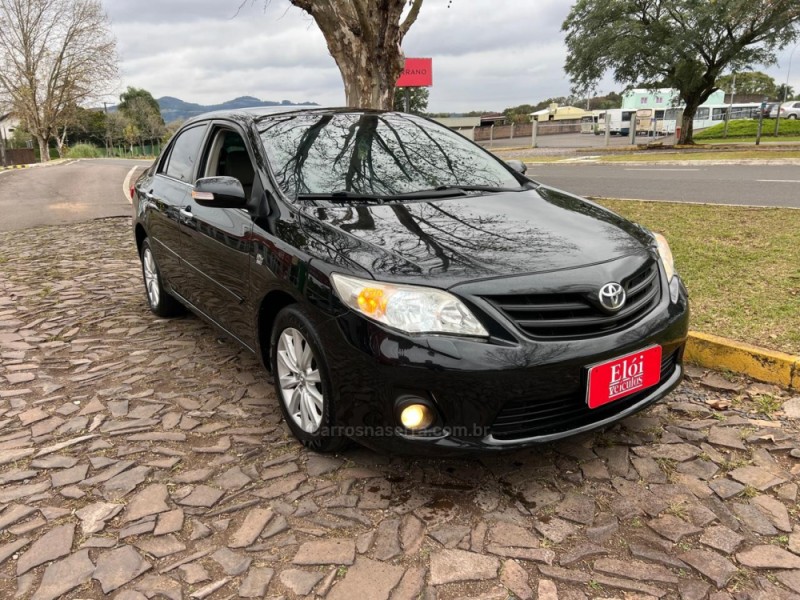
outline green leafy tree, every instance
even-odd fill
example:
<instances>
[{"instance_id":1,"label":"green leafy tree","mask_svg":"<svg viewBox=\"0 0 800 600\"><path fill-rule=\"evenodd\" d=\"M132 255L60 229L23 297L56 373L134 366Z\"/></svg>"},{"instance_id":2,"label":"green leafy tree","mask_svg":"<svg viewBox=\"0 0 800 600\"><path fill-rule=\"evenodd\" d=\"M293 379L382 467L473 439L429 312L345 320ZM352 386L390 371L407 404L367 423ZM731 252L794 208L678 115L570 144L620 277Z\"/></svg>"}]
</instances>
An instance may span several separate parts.
<instances>
[{"instance_id":1,"label":"green leafy tree","mask_svg":"<svg viewBox=\"0 0 800 600\"><path fill-rule=\"evenodd\" d=\"M118 109L135 127L139 134L139 143L143 155L145 152L145 142L152 143L161 139L165 126L158 103L148 90L130 87L120 97L120 102Z\"/></svg>"},{"instance_id":2,"label":"green leafy tree","mask_svg":"<svg viewBox=\"0 0 800 600\"><path fill-rule=\"evenodd\" d=\"M576 91L590 90L610 70L617 82L647 87L672 87L677 89L685 106L680 143L693 143L692 121L697 109L718 88L717 79L726 70L744 68L748 65L775 63L777 51L797 39L800 20L800 2L796 0L577 0L563 24L568 52L565 68Z\"/></svg>"},{"instance_id":3,"label":"green leafy tree","mask_svg":"<svg viewBox=\"0 0 800 600\"><path fill-rule=\"evenodd\" d=\"M395 88L393 108L396 111L405 111L405 89L409 90L409 113L420 114L426 113L429 99L429 89L422 87L414 87L412 88Z\"/></svg>"},{"instance_id":4,"label":"green leafy tree","mask_svg":"<svg viewBox=\"0 0 800 600\"><path fill-rule=\"evenodd\" d=\"M776 98L778 91L778 87L775 81L771 76L759 71L746 71L722 76L717 79L716 87L728 93L734 92L734 77L735 79L735 93L738 95L756 95L765 96L769 98Z\"/></svg>"},{"instance_id":5,"label":"green leafy tree","mask_svg":"<svg viewBox=\"0 0 800 600\"><path fill-rule=\"evenodd\" d=\"M527 104L523 104L514 107L506 108L503 112L508 122L520 124L523 123L531 123L530 115L535 109L533 105Z\"/></svg>"},{"instance_id":6,"label":"green leafy tree","mask_svg":"<svg viewBox=\"0 0 800 600\"><path fill-rule=\"evenodd\" d=\"M782 102L786 100L795 100L800 99L796 95L796 93L794 89L791 85L787 86L786 84L780 84L776 91L775 98Z\"/></svg>"},{"instance_id":7,"label":"green leafy tree","mask_svg":"<svg viewBox=\"0 0 800 600\"><path fill-rule=\"evenodd\" d=\"M569 98L565 97L554 97L541 101L532 107L533 108L532 112L538 111L547 108L552 104L556 104L560 106L564 106L569 104Z\"/></svg>"},{"instance_id":8,"label":"green leafy tree","mask_svg":"<svg viewBox=\"0 0 800 600\"><path fill-rule=\"evenodd\" d=\"M130 112L136 109L140 101L144 106L148 106L153 111L160 114L160 107L157 101L150 92L144 89L129 86L126 91L120 95L120 102L117 109L130 118L131 118Z\"/></svg>"}]
</instances>

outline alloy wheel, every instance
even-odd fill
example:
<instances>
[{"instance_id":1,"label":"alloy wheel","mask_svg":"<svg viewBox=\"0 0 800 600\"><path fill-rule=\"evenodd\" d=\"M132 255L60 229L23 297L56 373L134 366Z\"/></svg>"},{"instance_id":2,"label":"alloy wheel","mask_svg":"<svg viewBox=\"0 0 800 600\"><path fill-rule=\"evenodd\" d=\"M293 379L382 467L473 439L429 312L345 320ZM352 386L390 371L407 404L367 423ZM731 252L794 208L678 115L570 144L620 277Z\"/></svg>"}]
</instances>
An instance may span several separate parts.
<instances>
[{"instance_id":1,"label":"alloy wheel","mask_svg":"<svg viewBox=\"0 0 800 600\"><path fill-rule=\"evenodd\" d=\"M147 292L150 303L152 307L157 307L160 300L161 293L156 264L150 248L148 247L143 250L142 258L144 278Z\"/></svg>"},{"instance_id":2,"label":"alloy wheel","mask_svg":"<svg viewBox=\"0 0 800 600\"><path fill-rule=\"evenodd\" d=\"M319 366L309 343L300 331L294 328L286 328L280 334L277 344L277 375L282 398L287 411L297 426L307 433L314 433L320 428L323 416L324 402Z\"/></svg>"}]
</instances>

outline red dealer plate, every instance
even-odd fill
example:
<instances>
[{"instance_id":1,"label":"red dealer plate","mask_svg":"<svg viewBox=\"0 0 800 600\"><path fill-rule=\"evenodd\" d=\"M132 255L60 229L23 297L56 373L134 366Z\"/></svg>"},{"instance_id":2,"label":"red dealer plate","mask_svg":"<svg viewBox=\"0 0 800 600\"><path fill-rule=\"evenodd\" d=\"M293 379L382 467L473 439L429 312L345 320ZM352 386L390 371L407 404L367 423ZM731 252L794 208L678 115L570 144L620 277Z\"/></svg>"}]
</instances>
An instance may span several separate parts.
<instances>
[{"instance_id":1,"label":"red dealer plate","mask_svg":"<svg viewBox=\"0 0 800 600\"><path fill-rule=\"evenodd\" d=\"M661 364L662 348L658 346L653 346L648 348L589 367L587 390L587 404L590 409L594 409L657 384L661 377Z\"/></svg>"}]
</instances>

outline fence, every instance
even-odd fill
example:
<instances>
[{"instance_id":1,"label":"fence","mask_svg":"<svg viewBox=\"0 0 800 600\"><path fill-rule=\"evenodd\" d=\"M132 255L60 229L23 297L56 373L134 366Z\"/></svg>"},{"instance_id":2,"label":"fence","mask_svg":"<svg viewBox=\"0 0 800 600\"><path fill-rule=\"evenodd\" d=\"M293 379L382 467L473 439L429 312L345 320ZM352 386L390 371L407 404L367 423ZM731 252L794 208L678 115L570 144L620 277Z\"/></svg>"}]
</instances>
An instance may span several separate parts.
<instances>
[{"instance_id":1,"label":"fence","mask_svg":"<svg viewBox=\"0 0 800 600\"><path fill-rule=\"evenodd\" d=\"M36 162L34 149L25 148L23 149L5 149L5 158L6 166L29 164Z\"/></svg>"},{"instance_id":2,"label":"fence","mask_svg":"<svg viewBox=\"0 0 800 600\"><path fill-rule=\"evenodd\" d=\"M490 126L476 127L474 130L474 141L481 142L496 140L511 140L523 138L531 139L533 123L525 123L523 124L515 124L496 126ZM543 122L538 124L538 130L537 135L554 135L566 133L580 133L580 122L564 121L561 122Z\"/></svg>"}]
</instances>

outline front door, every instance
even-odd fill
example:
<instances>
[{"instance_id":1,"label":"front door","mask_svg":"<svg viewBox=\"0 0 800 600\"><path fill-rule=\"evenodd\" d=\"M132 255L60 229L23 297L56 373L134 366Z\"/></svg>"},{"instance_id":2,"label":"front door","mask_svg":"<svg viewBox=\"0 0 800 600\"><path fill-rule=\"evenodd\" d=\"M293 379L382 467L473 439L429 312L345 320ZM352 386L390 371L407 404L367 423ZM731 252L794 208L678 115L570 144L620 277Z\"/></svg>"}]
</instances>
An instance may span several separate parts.
<instances>
[{"instance_id":1,"label":"front door","mask_svg":"<svg viewBox=\"0 0 800 600\"><path fill-rule=\"evenodd\" d=\"M251 215L246 209L204 207L194 202L189 194L182 218L183 246L187 280L187 299L209 317L252 348L254 341L253 323L246 306L249 289L250 236L253 226ZM231 127L218 125L213 127L203 154L204 160L200 173L200 177L229 176L239 179L246 193L252 194L255 172L249 151L240 133Z\"/></svg>"},{"instance_id":2,"label":"front door","mask_svg":"<svg viewBox=\"0 0 800 600\"><path fill-rule=\"evenodd\" d=\"M207 126L203 124L182 131L175 139L151 178L140 192L144 194L144 201L151 203L146 225L153 252L162 276L170 287L180 295L184 294L185 282L184 267L180 262L182 237L180 226L182 216L181 212L190 198L194 173Z\"/></svg>"}]
</instances>

